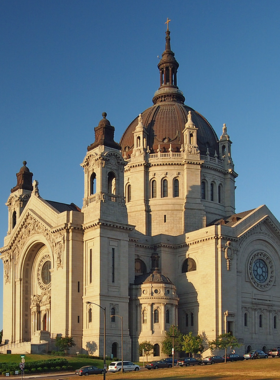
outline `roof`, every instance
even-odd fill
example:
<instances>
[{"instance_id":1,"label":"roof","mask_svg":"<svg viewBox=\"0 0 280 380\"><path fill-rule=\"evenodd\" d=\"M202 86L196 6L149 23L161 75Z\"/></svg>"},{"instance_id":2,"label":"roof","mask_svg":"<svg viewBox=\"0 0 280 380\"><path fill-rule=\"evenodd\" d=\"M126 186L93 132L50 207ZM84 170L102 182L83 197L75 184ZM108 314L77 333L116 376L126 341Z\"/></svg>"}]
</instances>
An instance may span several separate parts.
<instances>
[{"instance_id":1,"label":"roof","mask_svg":"<svg viewBox=\"0 0 280 380\"><path fill-rule=\"evenodd\" d=\"M76 211L80 212L81 210L80 208L73 203L69 204L62 203L53 201L46 200L47 204L48 203L59 212L72 211Z\"/></svg>"},{"instance_id":2,"label":"roof","mask_svg":"<svg viewBox=\"0 0 280 380\"><path fill-rule=\"evenodd\" d=\"M234 214L226 218L224 218L212 221L209 225L223 225L230 226L230 227L237 223L240 220L244 218L253 211L256 209L250 209L252 210L245 211L240 213Z\"/></svg>"},{"instance_id":3,"label":"roof","mask_svg":"<svg viewBox=\"0 0 280 380\"><path fill-rule=\"evenodd\" d=\"M141 276L136 276L134 283L135 285L139 285L149 283L156 283L173 284L169 278L161 274L158 269L155 269L154 271L147 274L139 275Z\"/></svg>"}]
</instances>

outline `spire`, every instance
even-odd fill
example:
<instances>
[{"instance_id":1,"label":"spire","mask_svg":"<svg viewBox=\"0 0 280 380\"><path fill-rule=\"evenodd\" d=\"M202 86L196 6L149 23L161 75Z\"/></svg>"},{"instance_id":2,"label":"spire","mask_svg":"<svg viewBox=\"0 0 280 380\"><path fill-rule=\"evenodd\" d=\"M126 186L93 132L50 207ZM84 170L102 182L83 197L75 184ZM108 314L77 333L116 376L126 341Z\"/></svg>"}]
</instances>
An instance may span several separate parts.
<instances>
[{"instance_id":1,"label":"spire","mask_svg":"<svg viewBox=\"0 0 280 380\"><path fill-rule=\"evenodd\" d=\"M165 41L165 49L163 53L162 52L162 57L158 65L160 76L160 86L153 99L154 104L164 101L170 101L168 100L184 103L185 99L182 93L177 86L177 72L179 64L175 58L175 53L171 50L170 37L169 23L171 20L167 18L166 22L167 26Z\"/></svg>"},{"instance_id":2,"label":"spire","mask_svg":"<svg viewBox=\"0 0 280 380\"><path fill-rule=\"evenodd\" d=\"M102 145L120 150L121 148L119 144L114 141L114 133L115 129L106 118L107 114L108 113L104 112L102 114L103 118L95 129L95 142L88 146L87 150L89 151L95 148L100 145Z\"/></svg>"},{"instance_id":3,"label":"spire","mask_svg":"<svg viewBox=\"0 0 280 380\"><path fill-rule=\"evenodd\" d=\"M27 165L27 161L23 161L23 165L18 173L16 174L17 178L17 185L11 189L11 191L12 193L19 189L28 190L33 190L32 183L32 179L33 173L31 173L26 165Z\"/></svg>"}]
</instances>

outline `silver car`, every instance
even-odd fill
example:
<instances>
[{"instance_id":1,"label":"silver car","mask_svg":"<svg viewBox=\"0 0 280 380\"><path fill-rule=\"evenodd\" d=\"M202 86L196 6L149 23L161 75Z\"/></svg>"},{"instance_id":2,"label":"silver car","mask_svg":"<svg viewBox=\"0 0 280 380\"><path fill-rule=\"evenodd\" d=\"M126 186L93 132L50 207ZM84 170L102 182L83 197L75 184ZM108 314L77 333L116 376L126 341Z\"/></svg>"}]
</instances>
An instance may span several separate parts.
<instances>
[{"instance_id":1,"label":"silver car","mask_svg":"<svg viewBox=\"0 0 280 380\"><path fill-rule=\"evenodd\" d=\"M124 361L123 363L123 367L124 371L137 371L141 368L139 366L129 361ZM108 371L111 372L116 372L121 371L122 367L122 363L121 361L117 362L117 361L115 362L111 362L108 368Z\"/></svg>"},{"instance_id":2,"label":"silver car","mask_svg":"<svg viewBox=\"0 0 280 380\"><path fill-rule=\"evenodd\" d=\"M267 358L268 358L268 356L264 351L260 350L253 350L248 353L243 355L244 359L248 360L250 359Z\"/></svg>"}]
</instances>

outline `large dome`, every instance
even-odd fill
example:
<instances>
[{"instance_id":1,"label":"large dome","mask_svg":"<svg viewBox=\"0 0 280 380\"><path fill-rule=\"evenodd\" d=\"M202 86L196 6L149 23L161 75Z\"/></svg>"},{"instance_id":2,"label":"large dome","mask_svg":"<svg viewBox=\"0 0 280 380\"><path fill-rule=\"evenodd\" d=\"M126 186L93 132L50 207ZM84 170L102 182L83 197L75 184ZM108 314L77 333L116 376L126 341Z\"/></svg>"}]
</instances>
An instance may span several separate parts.
<instances>
[{"instance_id":1,"label":"large dome","mask_svg":"<svg viewBox=\"0 0 280 380\"><path fill-rule=\"evenodd\" d=\"M218 138L214 130L206 118L190 107L184 104L185 99L183 93L177 88L177 69L179 65L175 58L170 46L170 31L166 30L166 47L158 66L160 73L160 87L156 92L153 98L153 106L145 110L142 114L142 122L148 133L147 145L151 152L156 152L159 147L163 151L170 149L170 143L173 151L180 151L181 145L184 142L182 133L188 120L187 115L190 110L192 114L192 121L198 129L197 134L197 140L201 155L206 155L207 150L212 157L218 152ZM133 149L134 139L133 133L138 123L138 115L128 127L122 137L120 143L122 150L129 156Z\"/></svg>"}]
</instances>

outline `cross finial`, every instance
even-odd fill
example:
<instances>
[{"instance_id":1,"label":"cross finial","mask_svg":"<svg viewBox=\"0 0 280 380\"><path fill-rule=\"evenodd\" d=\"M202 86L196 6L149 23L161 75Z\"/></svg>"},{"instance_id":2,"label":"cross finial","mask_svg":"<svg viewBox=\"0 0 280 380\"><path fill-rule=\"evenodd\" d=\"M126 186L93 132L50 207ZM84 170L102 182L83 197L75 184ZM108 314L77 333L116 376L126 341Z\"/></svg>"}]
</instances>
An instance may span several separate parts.
<instances>
[{"instance_id":1,"label":"cross finial","mask_svg":"<svg viewBox=\"0 0 280 380\"><path fill-rule=\"evenodd\" d=\"M167 32L169 29L169 23L171 20L167 18L167 21L164 23L167 24Z\"/></svg>"}]
</instances>

